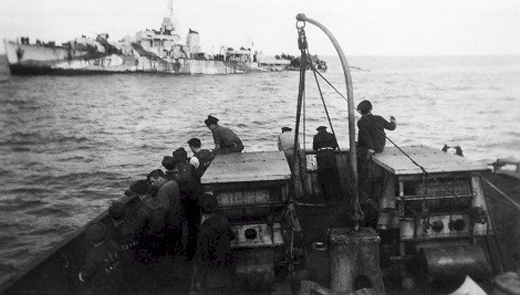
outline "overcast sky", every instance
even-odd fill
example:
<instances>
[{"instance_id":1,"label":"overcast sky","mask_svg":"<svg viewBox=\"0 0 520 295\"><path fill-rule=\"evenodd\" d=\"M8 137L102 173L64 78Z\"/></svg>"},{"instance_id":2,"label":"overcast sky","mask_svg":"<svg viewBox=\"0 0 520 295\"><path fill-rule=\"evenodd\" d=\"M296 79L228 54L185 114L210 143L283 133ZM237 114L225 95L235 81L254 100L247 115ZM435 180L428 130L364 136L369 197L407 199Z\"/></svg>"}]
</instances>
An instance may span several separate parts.
<instances>
[{"instance_id":1,"label":"overcast sky","mask_svg":"<svg viewBox=\"0 0 520 295\"><path fill-rule=\"evenodd\" d=\"M295 19L296 14L302 12L326 26L335 36L347 55L483 55L520 54L520 0L514 0L200 0L174 0L175 14L182 33L186 34L189 28L199 32L203 51L211 53L224 45L232 47L246 46L253 41L255 49L271 55L283 53L297 54ZM47 41L54 40L60 43L85 35L91 36L95 33L109 33L112 39L119 39L127 35L134 36L135 32L144 29L158 29L164 16L168 15L168 0L15 0L0 0L0 39L11 39L21 36ZM316 27L309 24L306 28L311 53L321 55L335 54L332 45ZM6 52L2 44L0 53Z\"/></svg>"}]
</instances>

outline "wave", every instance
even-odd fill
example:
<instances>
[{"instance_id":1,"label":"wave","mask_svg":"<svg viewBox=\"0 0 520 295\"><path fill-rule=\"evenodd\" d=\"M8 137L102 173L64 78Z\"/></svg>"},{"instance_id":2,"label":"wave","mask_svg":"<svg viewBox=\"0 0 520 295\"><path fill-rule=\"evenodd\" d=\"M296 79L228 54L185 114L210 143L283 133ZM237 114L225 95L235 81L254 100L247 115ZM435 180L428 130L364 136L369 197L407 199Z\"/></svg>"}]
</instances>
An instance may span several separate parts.
<instances>
[{"instance_id":1,"label":"wave","mask_svg":"<svg viewBox=\"0 0 520 295\"><path fill-rule=\"evenodd\" d=\"M10 134L7 134L5 140L0 140L0 144L5 146L28 145L44 145L49 144L56 143L61 145L69 143L75 143L80 144L91 141L89 138L82 136L78 137L74 136L67 136L62 134L56 133L48 135L40 132L19 132L17 131Z\"/></svg>"},{"instance_id":2,"label":"wave","mask_svg":"<svg viewBox=\"0 0 520 295\"><path fill-rule=\"evenodd\" d=\"M72 217L73 216L72 212L63 210L59 208L53 207L46 207L48 208L44 208L36 210L26 211L26 214L32 215L40 217L54 216L60 218ZM48 230L54 231L57 229L49 229Z\"/></svg>"}]
</instances>

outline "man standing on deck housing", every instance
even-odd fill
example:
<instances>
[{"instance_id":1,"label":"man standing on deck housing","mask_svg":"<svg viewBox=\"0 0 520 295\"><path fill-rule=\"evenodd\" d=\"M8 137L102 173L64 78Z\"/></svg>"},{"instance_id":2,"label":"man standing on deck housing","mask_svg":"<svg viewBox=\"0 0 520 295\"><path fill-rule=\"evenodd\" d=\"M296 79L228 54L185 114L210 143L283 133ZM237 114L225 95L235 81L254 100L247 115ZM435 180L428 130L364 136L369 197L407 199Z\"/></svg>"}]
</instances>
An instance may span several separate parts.
<instances>
[{"instance_id":1,"label":"man standing on deck housing","mask_svg":"<svg viewBox=\"0 0 520 295\"><path fill-rule=\"evenodd\" d=\"M396 128L396 118L390 115L390 122L380 116L371 114L372 106L371 101L365 100L358 104L357 108L363 117L356 123L359 129L358 138L358 146L360 154L362 154L366 157L372 156L376 153L381 153L384 149L386 141L386 135L384 129L393 130Z\"/></svg>"},{"instance_id":2,"label":"man standing on deck housing","mask_svg":"<svg viewBox=\"0 0 520 295\"><path fill-rule=\"evenodd\" d=\"M364 100L358 104L357 108L363 117L358 120L357 125L359 129L357 147L358 169L360 184L360 189L362 201L369 201L371 198L371 190L379 191L379 188L373 188L372 183L376 176L371 170L371 157L377 153L383 152L386 141L386 134L384 130L394 130L396 127L396 119L392 115L389 122L384 118L380 116L371 114L372 106L371 102L367 100Z\"/></svg>"},{"instance_id":3,"label":"man standing on deck housing","mask_svg":"<svg viewBox=\"0 0 520 295\"><path fill-rule=\"evenodd\" d=\"M218 123L219 119L213 116L209 115L205 122L206 126L211 130L215 144L214 155L221 154L240 153L244 147L239 137L230 129L226 127L219 126Z\"/></svg>"},{"instance_id":4,"label":"man standing on deck housing","mask_svg":"<svg viewBox=\"0 0 520 295\"><path fill-rule=\"evenodd\" d=\"M338 147L336 139L334 135L327 132L325 126L321 126L316 129L318 132L313 139L313 148L316 152L318 181L323 191L326 200L330 200L335 197L338 201L338 195L340 194L339 181L335 155L335 151Z\"/></svg>"}]
</instances>

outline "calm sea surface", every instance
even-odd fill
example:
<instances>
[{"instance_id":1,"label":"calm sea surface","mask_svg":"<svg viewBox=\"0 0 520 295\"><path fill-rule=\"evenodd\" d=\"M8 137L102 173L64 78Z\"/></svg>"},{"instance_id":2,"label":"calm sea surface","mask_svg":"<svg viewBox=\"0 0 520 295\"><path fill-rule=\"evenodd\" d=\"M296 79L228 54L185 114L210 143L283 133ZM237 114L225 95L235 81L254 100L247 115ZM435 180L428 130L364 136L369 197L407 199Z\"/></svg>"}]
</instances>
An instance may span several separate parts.
<instances>
[{"instance_id":1,"label":"calm sea surface","mask_svg":"<svg viewBox=\"0 0 520 295\"><path fill-rule=\"evenodd\" d=\"M235 130L244 141L245 151L276 150L276 140L282 126L294 126L299 72L258 73L243 75L211 76L127 75L10 77L3 55L0 68L0 277L13 273L106 209L111 201L120 197L131 182L144 177L151 169L160 168L161 158L181 146L189 150L186 143L190 137L199 137L205 147L212 147L211 135L203 122L208 114L217 116L222 124ZM426 145L440 149L444 144L462 146L466 158L489 163L500 157L520 158L520 56L500 57L350 57L356 103L366 98L374 103L374 113L387 117L394 115L399 123L397 129L386 134L399 145ZM308 148L317 126L327 124L320 98L313 77L309 72L306 95L306 144ZM324 82L320 82L341 147L348 148L346 102ZM346 92L339 60L329 57L329 70L325 75L342 93Z\"/></svg>"}]
</instances>

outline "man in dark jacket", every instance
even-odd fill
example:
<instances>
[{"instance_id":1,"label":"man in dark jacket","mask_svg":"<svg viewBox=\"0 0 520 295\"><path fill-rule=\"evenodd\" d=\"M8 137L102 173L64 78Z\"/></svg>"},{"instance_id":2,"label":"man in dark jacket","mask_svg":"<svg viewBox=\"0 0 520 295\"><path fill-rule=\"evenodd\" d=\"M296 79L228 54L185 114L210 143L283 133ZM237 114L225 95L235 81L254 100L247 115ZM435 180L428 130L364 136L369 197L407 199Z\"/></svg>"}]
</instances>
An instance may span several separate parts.
<instances>
[{"instance_id":1,"label":"man in dark jacket","mask_svg":"<svg viewBox=\"0 0 520 295\"><path fill-rule=\"evenodd\" d=\"M93 246L87 255L87 258L77 277L86 290L82 290L86 293L103 294L116 294L120 293L123 286L123 277L120 264L121 260L120 253L118 245L111 240L106 239L106 230L104 225L99 222L94 222L87 227L86 234L86 238Z\"/></svg>"},{"instance_id":2,"label":"man in dark jacket","mask_svg":"<svg viewBox=\"0 0 520 295\"><path fill-rule=\"evenodd\" d=\"M313 137L313 148L316 152L317 162L317 166L318 182L321 186L326 200L330 200L332 199L339 200L339 196L341 193L335 155L335 151L338 147L336 139L334 135L327 132L325 126L321 126L317 128L318 133Z\"/></svg>"},{"instance_id":3,"label":"man in dark jacket","mask_svg":"<svg viewBox=\"0 0 520 295\"><path fill-rule=\"evenodd\" d=\"M386 136L385 129L393 131L396 127L396 120L392 115L389 122L381 116L371 114L372 106L371 101L365 100L358 104L357 108L363 117L358 120L357 125L359 129L358 134L357 152L360 194L362 207L366 207L363 211L371 211L375 212L375 205L372 205L372 192L380 191L379 182L373 180L377 178L372 167L371 157L377 153L383 152L386 141ZM366 214L366 219L371 214Z\"/></svg>"},{"instance_id":4,"label":"man in dark jacket","mask_svg":"<svg viewBox=\"0 0 520 295\"><path fill-rule=\"evenodd\" d=\"M167 180L163 171L157 168L146 176L150 186L150 195L142 201L143 205L139 207L137 216L138 228L143 228L146 234L150 236L156 243L155 254L160 256L165 254L169 254L173 255L178 253L182 234L182 229L183 217L181 211L179 186L175 180Z\"/></svg>"},{"instance_id":5,"label":"man in dark jacket","mask_svg":"<svg viewBox=\"0 0 520 295\"><path fill-rule=\"evenodd\" d=\"M231 230L229 221L224 217L216 213L218 206L217 198L211 194L206 193L199 198L199 202L204 220L200 228L197 240L197 252L196 256L197 260L195 272L195 288L209 294L230 294L232 289L232 284L236 277L235 260L231 247L230 241L235 238L235 233Z\"/></svg>"},{"instance_id":6,"label":"man in dark jacket","mask_svg":"<svg viewBox=\"0 0 520 295\"><path fill-rule=\"evenodd\" d=\"M220 120L213 116L209 115L205 122L206 126L211 130L213 137L215 145L214 154L221 154L240 153L244 147L239 137L230 129L226 127L219 126L218 121Z\"/></svg>"},{"instance_id":7,"label":"man in dark jacket","mask_svg":"<svg viewBox=\"0 0 520 295\"><path fill-rule=\"evenodd\" d=\"M177 172L174 174L174 178L179 185L180 193L181 208L187 232L183 237L186 237L183 241L183 250L188 259L190 260L194 257L196 248L196 240L198 229L200 222L200 210L197 203L199 195L202 194L202 187L199 182L194 176L194 172L195 168L189 164L186 150L182 147L175 150L172 154L175 164Z\"/></svg>"},{"instance_id":8,"label":"man in dark jacket","mask_svg":"<svg viewBox=\"0 0 520 295\"><path fill-rule=\"evenodd\" d=\"M130 292L135 291L137 287L134 283L134 279L139 270L140 266L135 260L135 253L138 245L135 225L132 221L136 218L136 210L131 210L125 206L121 201L113 201L108 210L111 221L106 225L107 231L111 234L111 238L119 247L121 262L121 268L125 282L125 285Z\"/></svg>"},{"instance_id":9,"label":"man in dark jacket","mask_svg":"<svg viewBox=\"0 0 520 295\"><path fill-rule=\"evenodd\" d=\"M202 176L209 166L214 158L214 154L209 150L201 148L201 143L200 139L196 138L192 138L187 142L190 148L193 153L193 157L191 158L189 163L194 167L193 174L195 178L200 182Z\"/></svg>"},{"instance_id":10,"label":"man in dark jacket","mask_svg":"<svg viewBox=\"0 0 520 295\"><path fill-rule=\"evenodd\" d=\"M371 156L377 153L381 153L384 149L386 138L385 129L390 130L394 130L396 127L396 120L392 115L389 122L381 116L374 115L371 113L372 109L371 101L365 100L358 104L358 109L363 117L357 121L357 125L359 129L358 138L358 144L360 155L362 152L366 156Z\"/></svg>"}]
</instances>

